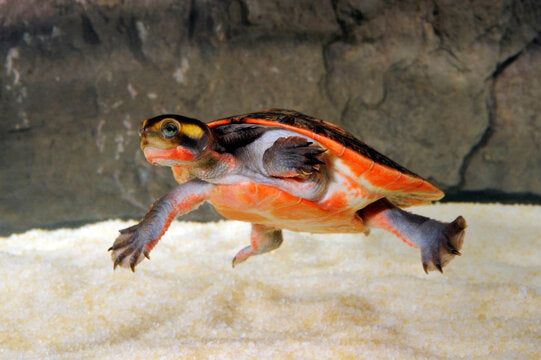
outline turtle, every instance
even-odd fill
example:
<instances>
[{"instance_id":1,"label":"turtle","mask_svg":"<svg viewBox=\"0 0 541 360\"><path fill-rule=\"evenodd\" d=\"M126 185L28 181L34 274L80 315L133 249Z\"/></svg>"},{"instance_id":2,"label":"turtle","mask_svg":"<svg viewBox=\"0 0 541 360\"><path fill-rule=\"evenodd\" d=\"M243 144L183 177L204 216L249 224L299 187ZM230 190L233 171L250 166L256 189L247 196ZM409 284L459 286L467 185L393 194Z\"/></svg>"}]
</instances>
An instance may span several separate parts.
<instances>
[{"instance_id":1,"label":"turtle","mask_svg":"<svg viewBox=\"0 0 541 360\"><path fill-rule=\"evenodd\" d=\"M264 254L278 248L283 242L282 230L316 233L359 233L368 235L371 228L380 228L389 231L407 244L420 249L421 263L425 273L442 270L461 251L466 225L465 219L461 216L450 222L443 222L409 212L403 208L440 200L445 194L432 183L383 155L338 126L293 110L272 109L228 117L206 123L183 115L165 114L144 120L140 128L140 146L147 161L154 165L171 167L177 186L155 202L139 223L122 230L110 249L114 268L121 266L133 270L145 258L150 259L149 254L166 231L174 218L192 211L206 201L224 218L251 223L250 243L238 251L231 261L233 267L256 255Z\"/></svg>"}]
</instances>

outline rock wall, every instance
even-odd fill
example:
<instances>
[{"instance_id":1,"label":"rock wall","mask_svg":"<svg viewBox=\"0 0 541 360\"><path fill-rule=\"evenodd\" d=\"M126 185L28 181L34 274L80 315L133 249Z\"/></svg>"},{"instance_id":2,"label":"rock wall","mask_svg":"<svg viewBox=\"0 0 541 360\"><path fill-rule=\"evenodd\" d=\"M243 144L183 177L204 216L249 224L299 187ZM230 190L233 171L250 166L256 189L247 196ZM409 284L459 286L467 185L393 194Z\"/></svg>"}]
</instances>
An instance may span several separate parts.
<instances>
[{"instance_id":1,"label":"rock wall","mask_svg":"<svg viewBox=\"0 0 541 360\"><path fill-rule=\"evenodd\" d=\"M388 1L326 0L196 0L188 1L54 0L0 1L0 144L0 233L7 233L32 227L76 223L114 217L140 217L153 200L175 184L168 169L148 166L139 150L137 130L141 119L160 113L175 112L205 120L272 107L292 108L343 125L364 141L414 171L434 181L449 193L449 199L516 200L541 200L541 43L541 5L540 1L486 0ZM207 206L187 217L202 220L217 218Z\"/></svg>"}]
</instances>

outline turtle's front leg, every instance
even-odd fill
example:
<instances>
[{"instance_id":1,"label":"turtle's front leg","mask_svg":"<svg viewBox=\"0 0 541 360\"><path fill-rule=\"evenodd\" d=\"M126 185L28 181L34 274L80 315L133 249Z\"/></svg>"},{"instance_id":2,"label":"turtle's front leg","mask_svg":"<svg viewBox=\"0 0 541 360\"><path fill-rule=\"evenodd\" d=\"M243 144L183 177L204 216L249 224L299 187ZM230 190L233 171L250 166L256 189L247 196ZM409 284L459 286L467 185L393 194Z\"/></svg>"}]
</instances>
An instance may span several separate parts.
<instances>
[{"instance_id":1,"label":"turtle's front leg","mask_svg":"<svg viewBox=\"0 0 541 360\"><path fill-rule=\"evenodd\" d=\"M273 177L284 178L306 178L320 174L320 167L325 164L321 157L325 150L318 145L312 143L301 137L295 136L283 137L277 139L272 146L265 151L263 157L263 165L268 175Z\"/></svg>"},{"instance_id":2,"label":"turtle's front leg","mask_svg":"<svg viewBox=\"0 0 541 360\"><path fill-rule=\"evenodd\" d=\"M190 181L177 187L154 203L150 209L139 223L128 228L120 230L120 234L109 251L112 251L111 255L115 269L118 266L129 267L134 271L136 265L143 260L144 257L149 258L149 253L166 231L173 219L177 216L185 214L195 209L207 199L212 188L212 184L199 181Z\"/></svg>"},{"instance_id":3,"label":"turtle's front leg","mask_svg":"<svg viewBox=\"0 0 541 360\"><path fill-rule=\"evenodd\" d=\"M283 242L282 230L258 224L252 224L251 239L251 245L249 245L240 250L235 256L232 261L232 266L234 267L238 264L247 260L250 256L255 255L263 254L278 248Z\"/></svg>"}]
</instances>

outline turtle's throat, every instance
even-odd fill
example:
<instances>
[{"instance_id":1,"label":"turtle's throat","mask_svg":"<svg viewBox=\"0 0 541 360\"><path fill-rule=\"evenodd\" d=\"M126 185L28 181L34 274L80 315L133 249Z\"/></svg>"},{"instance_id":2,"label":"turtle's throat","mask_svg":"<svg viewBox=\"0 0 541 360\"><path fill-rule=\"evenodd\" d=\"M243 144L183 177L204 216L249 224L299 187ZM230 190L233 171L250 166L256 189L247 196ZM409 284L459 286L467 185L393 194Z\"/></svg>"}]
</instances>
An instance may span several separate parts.
<instances>
[{"instance_id":1,"label":"turtle's throat","mask_svg":"<svg viewBox=\"0 0 541 360\"><path fill-rule=\"evenodd\" d=\"M210 181L221 178L234 171L236 164L235 158L231 154L225 153L218 153L210 147L208 147L198 154L187 148L180 146L168 149L162 149L150 146L145 146L143 150L146 160L154 165L177 167L181 167L193 176L205 181Z\"/></svg>"},{"instance_id":2,"label":"turtle's throat","mask_svg":"<svg viewBox=\"0 0 541 360\"><path fill-rule=\"evenodd\" d=\"M202 155L194 162L190 166L190 172L196 177L205 181L212 181L223 177L233 172L236 167L236 160L231 154L225 153L219 153L210 149L206 149Z\"/></svg>"}]
</instances>

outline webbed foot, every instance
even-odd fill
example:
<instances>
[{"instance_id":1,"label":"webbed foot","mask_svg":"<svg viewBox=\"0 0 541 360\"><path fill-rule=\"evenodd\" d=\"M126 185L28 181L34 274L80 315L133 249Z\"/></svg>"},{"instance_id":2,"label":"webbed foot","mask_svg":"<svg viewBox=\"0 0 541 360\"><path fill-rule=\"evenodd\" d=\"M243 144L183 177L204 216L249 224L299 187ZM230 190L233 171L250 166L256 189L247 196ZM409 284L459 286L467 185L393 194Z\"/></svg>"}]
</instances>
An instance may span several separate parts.
<instances>
[{"instance_id":1,"label":"webbed foot","mask_svg":"<svg viewBox=\"0 0 541 360\"><path fill-rule=\"evenodd\" d=\"M266 170L270 176L287 178L294 177L305 178L319 171L321 165L325 163L319 157L326 151L319 146L312 143L301 137L294 136L290 137L284 137L277 139L271 147L266 150L263 156L263 162Z\"/></svg>"},{"instance_id":2,"label":"webbed foot","mask_svg":"<svg viewBox=\"0 0 541 360\"><path fill-rule=\"evenodd\" d=\"M111 256L114 270L118 266L129 268L133 271L135 271L135 266L141 262L145 257L150 260L149 253L149 249L146 245L152 242L148 240L146 232L140 230L140 224L121 230L112 247L107 250L112 251Z\"/></svg>"},{"instance_id":3,"label":"webbed foot","mask_svg":"<svg viewBox=\"0 0 541 360\"><path fill-rule=\"evenodd\" d=\"M120 230L120 234L116 239L113 245L110 249L113 262L113 269L118 266L129 268L134 271L136 265L140 263L145 257L149 259L149 253L157 243L165 232L176 215L181 215L190 211L206 200L213 185L199 181L193 180L178 186L161 198L155 202L139 223L126 229Z\"/></svg>"},{"instance_id":4,"label":"webbed foot","mask_svg":"<svg viewBox=\"0 0 541 360\"><path fill-rule=\"evenodd\" d=\"M358 212L358 214L368 226L382 228L391 232L409 245L420 249L422 265L425 272L434 271L443 272L443 269L455 256L460 255L466 226L466 221L462 216L458 216L455 220L449 223L442 222L419 215L413 214L396 207L386 200L378 200L365 208Z\"/></svg>"},{"instance_id":5,"label":"webbed foot","mask_svg":"<svg viewBox=\"0 0 541 360\"><path fill-rule=\"evenodd\" d=\"M432 236L423 236L419 244L423 269L427 275L429 271L436 271L443 272L443 267L447 265L455 256L461 256L460 250L462 247L465 229L467 225L465 220L461 215L452 222L447 224L438 222L434 220L428 221L420 226L420 231L428 235L433 234Z\"/></svg>"}]
</instances>

